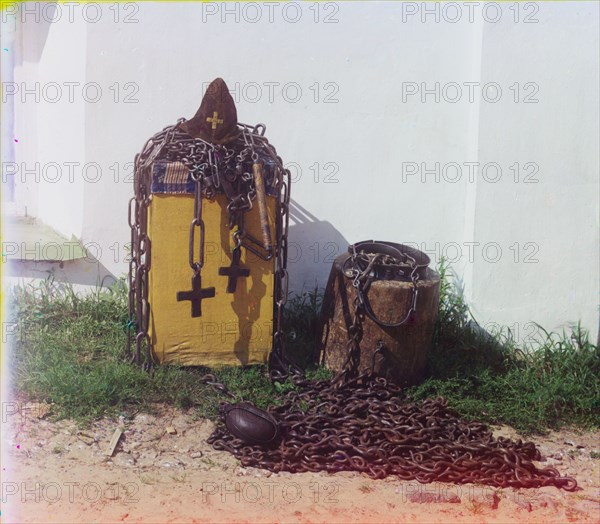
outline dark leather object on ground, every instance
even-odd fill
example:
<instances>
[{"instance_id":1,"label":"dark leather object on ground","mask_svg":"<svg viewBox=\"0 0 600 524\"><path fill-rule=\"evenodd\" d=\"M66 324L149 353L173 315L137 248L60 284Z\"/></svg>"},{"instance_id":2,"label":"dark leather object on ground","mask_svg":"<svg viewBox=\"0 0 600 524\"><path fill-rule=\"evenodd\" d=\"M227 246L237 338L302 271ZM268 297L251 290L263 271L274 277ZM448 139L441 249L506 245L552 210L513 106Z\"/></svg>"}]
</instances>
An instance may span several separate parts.
<instances>
[{"instance_id":1,"label":"dark leather object on ground","mask_svg":"<svg viewBox=\"0 0 600 524\"><path fill-rule=\"evenodd\" d=\"M268 444L275 441L279 435L278 425L273 416L250 403L244 402L237 404L231 405L226 408L225 423L229 431L236 437L250 444Z\"/></svg>"}]
</instances>

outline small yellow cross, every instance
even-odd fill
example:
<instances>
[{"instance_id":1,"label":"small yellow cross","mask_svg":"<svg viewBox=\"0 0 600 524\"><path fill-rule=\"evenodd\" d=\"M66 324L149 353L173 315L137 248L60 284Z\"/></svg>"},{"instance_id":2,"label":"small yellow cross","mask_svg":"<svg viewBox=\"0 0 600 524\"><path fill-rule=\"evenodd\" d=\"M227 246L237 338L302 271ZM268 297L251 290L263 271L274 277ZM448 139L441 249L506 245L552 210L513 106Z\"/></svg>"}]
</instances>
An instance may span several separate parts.
<instances>
[{"instance_id":1,"label":"small yellow cross","mask_svg":"<svg viewBox=\"0 0 600 524\"><path fill-rule=\"evenodd\" d=\"M206 121L212 123L212 128L213 130L217 129L217 125L219 124L223 124L223 119L218 119L218 112L214 111L216 112L213 112L213 117L207 117Z\"/></svg>"}]
</instances>

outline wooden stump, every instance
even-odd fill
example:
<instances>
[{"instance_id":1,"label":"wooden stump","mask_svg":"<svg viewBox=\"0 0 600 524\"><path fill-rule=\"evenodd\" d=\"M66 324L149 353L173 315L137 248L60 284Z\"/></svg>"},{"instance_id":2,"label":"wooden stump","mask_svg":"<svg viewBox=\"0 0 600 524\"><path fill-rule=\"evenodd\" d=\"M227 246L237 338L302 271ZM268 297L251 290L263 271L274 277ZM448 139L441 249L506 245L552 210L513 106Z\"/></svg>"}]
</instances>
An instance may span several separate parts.
<instances>
[{"instance_id":1,"label":"wooden stump","mask_svg":"<svg viewBox=\"0 0 600 524\"><path fill-rule=\"evenodd\" d=\"M365 315L362 324L362 338L360 342L360 358L358 371L373 367L374 372L400 385L413 385L423 380L428 354L431 348L434 329L438 311L440 278L437 272L428 267L419 281L415 315L407 323L397 327L383 327ZM320 319L322 360L327 367L335 372L341 371L348 360L348 330L354 320L354 302L356 291L352 284L352 279L345 276L342 271L343 264L349 255L343 254L335 259L326 288ZM387 323L394 323L405 317L410 307L412 298L412 283L408 280L378 280L371 284L367 297L377 318ZM383 355L373 356L380 340L385 348Z\"/></svg>"}]
</instances>

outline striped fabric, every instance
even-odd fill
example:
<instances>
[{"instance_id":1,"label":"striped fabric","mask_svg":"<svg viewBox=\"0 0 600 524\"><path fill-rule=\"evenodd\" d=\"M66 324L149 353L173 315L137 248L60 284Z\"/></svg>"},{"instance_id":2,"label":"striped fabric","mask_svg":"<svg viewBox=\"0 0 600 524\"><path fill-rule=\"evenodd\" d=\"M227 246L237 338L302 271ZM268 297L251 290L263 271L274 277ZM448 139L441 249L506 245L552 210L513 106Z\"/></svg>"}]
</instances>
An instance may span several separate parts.
<instances>
[{"instance_id":1,"label":"striped fabric","mask_svg":"<svg viewBox=\"0 0 600 524\"><path fill-rule=\"evenodd\" d=\"M152 169L152 173L151 194L193 194L195 190L195 185L185 165L180 162L171 162L163 160L159 160L154 163ZM270 196L276 196L277 194L274 185L274 163L270 160L264 161L265 187L266 194ZM248 172L252 173L252 165L248 164L245 168Z\"/></svg>"},{"instance_id":2,"label":"striped fabric","mask_svg":"<svg viewBox=\"0 0 600 524\"><path fill-rule=\"evenodd\" d=\"M154 163L153 168L151 190L152 194L181 194L194 193L194 183L189 174L187 167L183 164L179 162L173 162L159 161Z\"/></svg>"}]
</instances>

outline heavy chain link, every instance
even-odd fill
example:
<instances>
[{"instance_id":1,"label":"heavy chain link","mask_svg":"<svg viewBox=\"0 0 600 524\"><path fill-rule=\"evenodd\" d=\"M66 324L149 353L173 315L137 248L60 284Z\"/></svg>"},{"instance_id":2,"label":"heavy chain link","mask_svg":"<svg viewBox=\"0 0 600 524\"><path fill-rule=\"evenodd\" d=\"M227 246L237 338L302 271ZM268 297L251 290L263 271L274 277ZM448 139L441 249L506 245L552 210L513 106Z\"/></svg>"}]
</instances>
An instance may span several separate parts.
<instances>
[{"instance_id":1,"label":"heavy chain link","mask_svg":"<svg viewBox=\"0 0 600 524\"><path fill-rule=\"evenodd\" d=\"M195 184L194 197L194 215L190 224L189 245L189 264L195 276L199 274L204 264L204 242L205 228L202 216L202 198L212 199L220 192L226 194L229 227L233 230L234 250L244 248L265 260L275 259L274 284L273 352L283 356L284 340L282 328L282 315L288 292L287 253L287 237L289 225L290 173L284 166L282 160L264 135L265 127L262 123L255 126L240 124L240 138L226 146L212 144L190 136L180 128L185 119L180 119L175 125L169 126L148 140L134 161L134 196L129 203L128 220L131 232L131 257L129 265L129 316L127 353L132 360L148 369L153 368L152 345L148 332L150 308L148 297L148 276L151 258L151 243L147 230L153 166L155 161L180 162L187 167ZM276 196L276 237L273 252L246 231L244 225L244 213L252 208L256 193L253 176L246 168L249 162L271 162L274 174L273 189ZM197 228L200 234L196 253L195 239ZM134 340L136 352L132 355Z\"/></svg>"},{"instance_id":2,"label":"heavy chain link","mask_svg":"<svg viewBox=\"0 0 600 524\"><path fill-rule=\"evenodd\" d=\"M150 198L151 168L152 164L169 141L176 126L169 126L149 139L134 160L134 196L130 199L128 207L128 223L130 227L131 250L130 255L128 280L129 288L128 304L129 318L127 333L127 356L137 364L148 370L152 369L152 345L148 332L150 313L150 305L148 297L149 272L151 265L151 241L148 235L147 227ZM132 355L133 344L136 349Z\"/></svg>"},{"instance_id":3,"label":"heavy chain link","mask_svg":"<svg viewBox=\"0 0 600 524\"><path fill-rule=\"evenodd\" d=\"M381 327L398 327L405 324L413 318L416 313L418 295L419 267L416 260L407 253L400 253L404 260L401 260L388 254L380 253L366 253L361 251L357 252L355 246L351 246L352 253L343 263L342 271L346 277L352 279L352 284L356 291L355 310L360 310ZM386 321L378 318L374 312L368 299L368 292L372 282L380 278L391 279L401 276L412 283L410 306L405 315L396 321Z\"/></svg>"}]
</instances>

